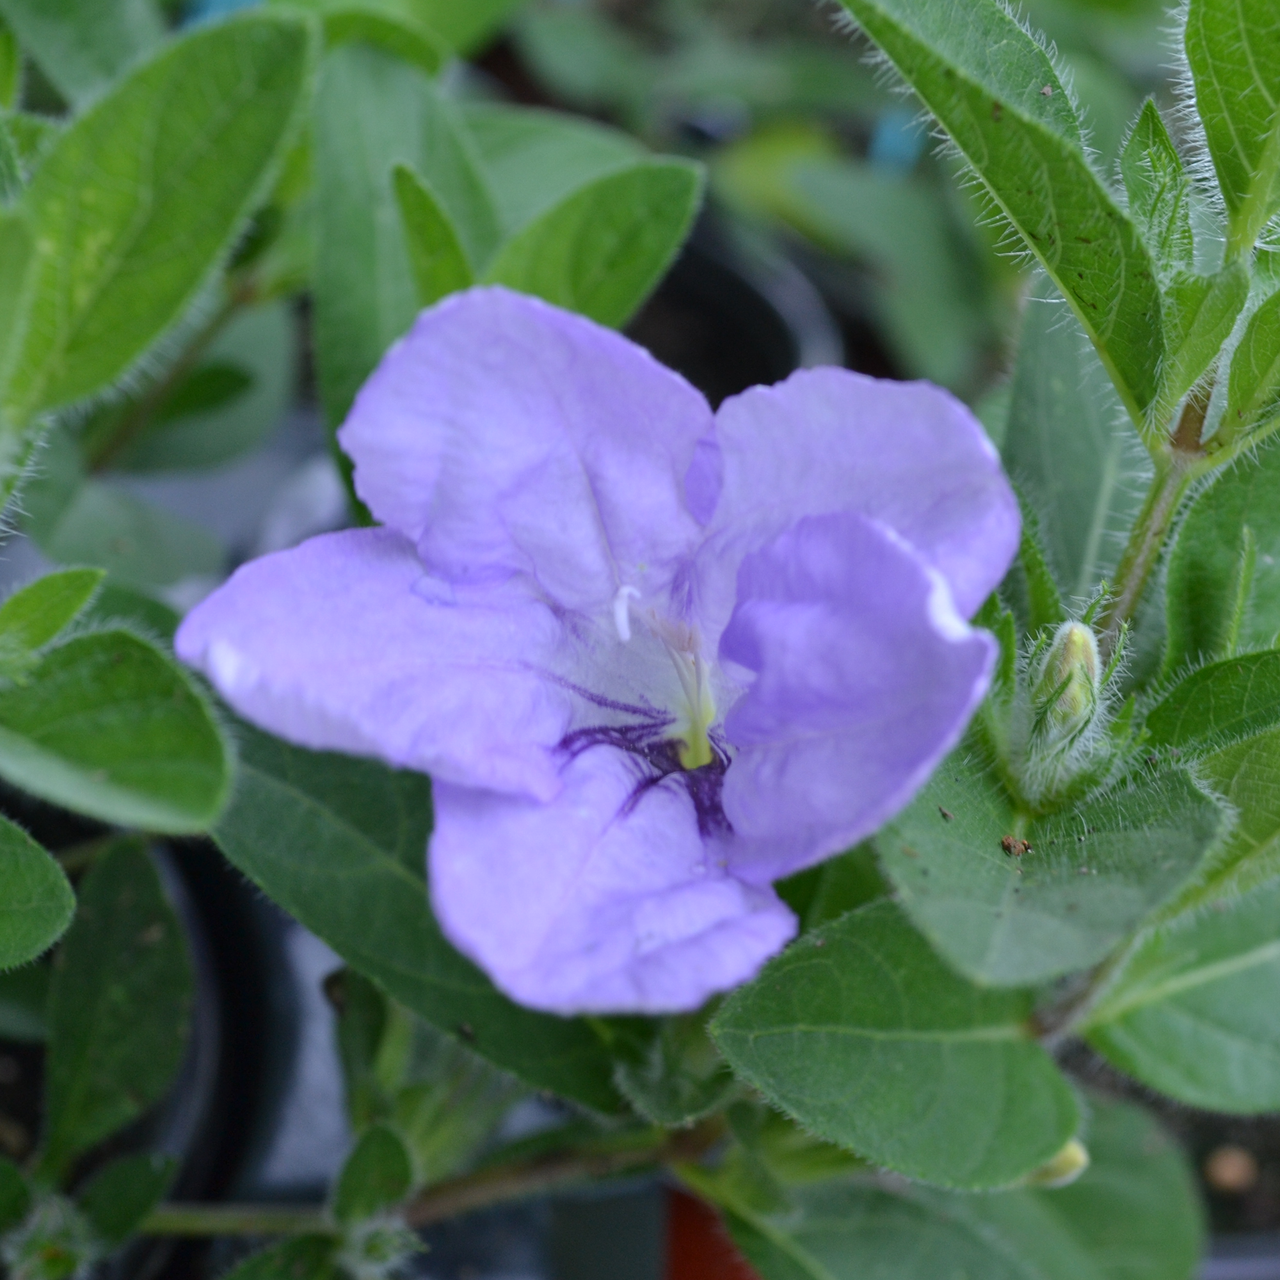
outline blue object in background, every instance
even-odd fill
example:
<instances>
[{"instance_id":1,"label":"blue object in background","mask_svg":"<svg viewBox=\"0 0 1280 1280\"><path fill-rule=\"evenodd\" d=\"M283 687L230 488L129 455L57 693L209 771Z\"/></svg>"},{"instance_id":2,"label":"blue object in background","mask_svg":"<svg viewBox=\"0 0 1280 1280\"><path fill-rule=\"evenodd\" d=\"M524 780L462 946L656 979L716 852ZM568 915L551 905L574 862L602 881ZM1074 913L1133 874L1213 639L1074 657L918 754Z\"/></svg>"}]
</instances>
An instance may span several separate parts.
<instances>
[{"instance_id":1,"label":"blue object in background","mask_svg":"<svg viewBox=\"0 0 1280 1280\"><path fill-rule=\"evenodd\" d=\"M259 0L196 0L189 8L189 19L199 19L217 16L252 6Z\"/></svg>"},{"instance_id":2,"label":"blue object in background","mask_svg":"<svg viewBox=\"0 0 1280 1280\"><path fill-rule=\"evenodd\" d=\"M868 151L868 158L876 167L901 172L910 172L921 158L927 140L926 127L918 111L910 108L892 108L882 113L877 120Z\"/></svg>"}]
</instances>

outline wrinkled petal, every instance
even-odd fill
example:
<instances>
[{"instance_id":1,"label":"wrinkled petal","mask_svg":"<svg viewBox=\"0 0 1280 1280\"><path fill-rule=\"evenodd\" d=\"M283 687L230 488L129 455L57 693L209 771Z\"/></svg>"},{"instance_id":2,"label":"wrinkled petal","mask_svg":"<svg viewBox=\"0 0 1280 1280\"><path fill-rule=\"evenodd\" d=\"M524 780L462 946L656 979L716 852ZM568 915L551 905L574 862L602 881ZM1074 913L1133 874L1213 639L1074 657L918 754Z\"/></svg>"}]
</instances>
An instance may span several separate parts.
<instances>
[{"instance_id":1,"label":"wrinkled petal","mask_svg":"<svg viewBox=\"0 0 1280 1280\"><path fill-rule=\"evenodd\" d=\"M1004 576L1018 545L1021 517L994 449L970 412L949 393L929 384L881 381L839 368L802 370L774 387L756 387L724 402L717 415L716 432L722 456L722 489L700 565L700 609L709 641L714 639L730 614L740 558L804 517L852 509L883 523L911 545L948 583L958 612L969 618Z\"/></svg>"},{"instance_id":2,"label":"wrinkled petal","mask_svg":"<svg viewBox=\"0 0 1280 1280\"><path fill-rule=\"evenodd\" d=\"M531 573L553 600L588 613L606 607L622 586L660 597L699 538L699 527L685 504L684 482L699 440L712 429L711 411L700 393L621 335L529 297L495 287L464 292L423 313L408 336L391 350L361 392L338 438L355 465L355 489L377 518L413 539L430 571L454 582L483 582L519 572Z\"/></svg>"},{"instance_id":3,"label":"wrinkled petal","mask_svg":"<svg viewBox=\"0 0 1280 1280\"><path fill-rule=\"evenodd\" d=\"M876 830L907 802L957 740L988 687L995 646L989 634L971 629L958 614L944 579L891 531L855 514L807 518L743 561L739 575L739 604L721 641L721 657L755 675L752 684L728 714L724 730L736 753L725 777L723 809L737 836L731 866L736 873L757 882L779 878L842 850Z\"/></svg>"},{"instance_id":4,"label":"wrinkled petal","mask_svg":"<svg viewBox=\"0 0 1280 1280\"><path fill-rule=\"evenodd\" d=\"M438 598L411 544L394 531L365 529L327 535L247 564L187 617L175 640L178 656L204 672L235 710L262 728L304 747L368 755L448 779L550 797L559 790L558 760L552 753L572 719L571 697L530 666L530 657L554 652L563 642L561 622L517 581L500 587Z\"/></svg>"},{"instance_id":5,"label":"wrinkled petal","mask_svg":"<svg viewBox=\"0 0 1280 1280\"><path fill-rule=\"evenodd\" d=\"M643 775L635 758L607 748L594 748L566 765L564 792L550 805L448 785L435 788L436 827L429 854L433 906L446 934L512 998L530 1006L563 1014L623 1011L654 1014L696 1009L711 995L750 979L795 933L795 919L769 887L753 888L727 875L699 831L693 804L676 774L636 796Z\"/></svg>"}]
</instances>

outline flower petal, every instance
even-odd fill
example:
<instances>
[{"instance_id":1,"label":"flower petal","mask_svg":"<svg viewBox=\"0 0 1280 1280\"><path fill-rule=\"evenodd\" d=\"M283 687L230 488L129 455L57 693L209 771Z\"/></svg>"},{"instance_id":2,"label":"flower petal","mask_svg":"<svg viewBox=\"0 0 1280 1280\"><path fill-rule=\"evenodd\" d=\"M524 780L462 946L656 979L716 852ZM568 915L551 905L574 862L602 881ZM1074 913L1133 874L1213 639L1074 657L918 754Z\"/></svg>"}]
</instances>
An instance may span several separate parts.
<instances>
[{"instance_id":1,"label":"flower petal","mask_svg":"<svg viewBox=\"0 0 1280 1280\"><path fill-rule=\"evenodd\" d=\"M660 595L700 534L684 500L684 480L699 440L712 429L711 411L700 393L621 335L535 299L490 286L462 293L423 313L408 336L391 350L360 393L338 439L355 464L355 488L377 518L415 540L430 571L454 582L487 582L518 572L532 573L550 597L569 608L591 613L608 606L622 586Z\"/></svg>"},{"instance_id":2,"label":"flower petal","mask_svg":"<svg viewBox=\"0 0 1280 1280\"><path fill-rule=\"evenodd\" d=\"M959 613L969 618L1003 577L1018 546L1020 519L1016 500L1002 472L998 457L973 415L949 393L929 384L882 381L839 368L802 370L774 387L757 387L724 402L718 413L716 431L723 457L723 491L709 530L709 544L701 559L701 609L712 642L731 611L737 565L743 555L760 546L802 517L852 509L892 528L947 580Z\"/></svg>"},{"instance_id":3,"label":"flower petal","mask_svg":"<svg viewBox=\"0 0 1280 1280\"><path fill-rule=\"evenodd\" d=\"M699 831L694 808L677 774L635 797L642 778L636 758L599 746L580 755L566 766L563 793L550 805L448 785L435 787L436 828L429 851L433 906L446 934L510 996L523 1004L561 1014L628 1012L655 1014L696 1009L711 995L747 980L795 934L795 919L769 887L753 888L727 875Z\"/></svg>"},{"instance_id":4,"label":"flower petal","mask_svg":"<svg viewBox=\"0 0 1280 1280\"><path fill-rule=\"evenodd\" d=\"M252 722L298 745L378 757L394 765L428 771L440 778L549 797L559 790L557 746L571 719L571 698L528 666L529 657L551 652L562 642L562 627L551 610L518 582L432 599L424 569L411 544L391 530L367 529L327 535L247 564L187 617L176 638L177 655L206 674L234 709Z\"/></svg>"},{"instance_id":5,"label":"flower petal","mask_svg":"<svg viewBox=\"0 0 1280 1280\"><path fill-rule=\"evenodd\" d=\"M945 581L892 531L855 513L807 518L743 561L739 576L739 604L721 640L721 658L757 674L726 718L725 732L736 753L725 777L722 801L736 835L730 868L755 883L779 878L831 855L873 832L906 804L960 735L987 690L995 646L990 635L970 628L957 613Z\"/></svg>"}]
</instances>

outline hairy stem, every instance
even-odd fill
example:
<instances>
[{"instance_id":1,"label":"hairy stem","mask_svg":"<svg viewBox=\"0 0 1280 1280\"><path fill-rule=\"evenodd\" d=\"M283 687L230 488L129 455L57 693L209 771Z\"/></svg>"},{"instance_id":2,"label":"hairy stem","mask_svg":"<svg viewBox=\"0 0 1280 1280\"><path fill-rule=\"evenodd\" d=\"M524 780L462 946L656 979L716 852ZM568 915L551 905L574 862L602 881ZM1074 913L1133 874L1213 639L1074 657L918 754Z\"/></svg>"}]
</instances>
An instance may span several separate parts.
<instances>
[{"instance_id":1,"label":"hairy stem","mask_svg":"<svg viewBox=\"0 0 1280 1280\"><path fill-rule=\"evenodd\" d=\"M1201 457L1174 449L1157 458L1155 479L1135 523L1118 567L1114 589L1100 620L1100 649L1103 662L1108 661L1114 652L1124 626L1133 620L1153 571L1158 563L1179 505L1201 462Z\"/></svg>"},{"instance_id":2,"label":"hairy stem","mask_svg":"<svg viewBox=\"0 0 1280 1280\"><path fill-rule=\"evenodd\" d=\"M720 1141L724 1132L723 1121L715 1117L684 1131L647 1133L626 1145L569 1148L526 1159L488 1166L425 1188L401 1208L408 1226L418 1229L470 1211L547 1192L578 1182L606 1178L646 1169L696 1161ZM227 1204L174 1204L158 1206L140 1227L143 1234L197 1236L334 1234L337 1228L321 1209Z\"/></svg>"}]
</instances>

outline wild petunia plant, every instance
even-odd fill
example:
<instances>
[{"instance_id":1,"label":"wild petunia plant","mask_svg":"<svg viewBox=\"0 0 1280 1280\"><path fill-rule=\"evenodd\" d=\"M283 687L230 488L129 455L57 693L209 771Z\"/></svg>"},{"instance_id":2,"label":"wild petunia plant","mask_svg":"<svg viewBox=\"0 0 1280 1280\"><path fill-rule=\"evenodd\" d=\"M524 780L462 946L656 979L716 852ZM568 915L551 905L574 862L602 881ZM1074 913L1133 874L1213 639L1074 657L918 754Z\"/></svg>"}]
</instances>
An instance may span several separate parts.
<instances>
[{"instance_id":1,"label":"wild petunia plant","mask_svg":"<svg viewBox=\"0 0 1280 1280\"><path fill-rule=\"evenodd\" d=\"M387 1276L406 1264L420 1227L468 1209L624 1171L663 1171L715 1205L762 1280L962 1276L1190 1280L1204 1245L1187 1163L1122 1080L1190 1106L1244 1114L1280 1110L1280 811L1280 273L1280 30L1271 0L1191 0L1177 18L1178 100L1144 105L1117 156L1099 156L1052 52L997 0L844 0L847 13L924 107L1039 273L1002 412L977 420L947 392L823 369L730 399L719 410L617 333L674 260L700 202L700 170L593 124L457 97L443 66L499 23L507 6L436 3L284 3L178 30L145 4L0 2L0 428L8 518L61 565L0 606L0 769L17 815L36 798L100 824L55 859L15 821L0 822L0 1004L46 1047L43 1129L21 1164L0 1160L0 1254L14 1276L75 1276L139 1233L285 1237L241 1265L240 1276ZM155 858L159 837L205 833L246 876L343 956L330 983L355 1143L325 1207L164 1203L174 1167L120 1137L172 1084L191 1025L192 959ZM176 648L225 701L173 659L161 589L222 568L226 551L115 482L121 472L221 462L252 445L251 375L283 362L281 302L306 296L320 402L353 488L352 527L248 563L181 622ZM564 1124L511 1147L493 1137L514 1099L536 1089L560 1099ZM41 68L46 115L16 96L24 60Z\"/></svg>"}]
</instances>

